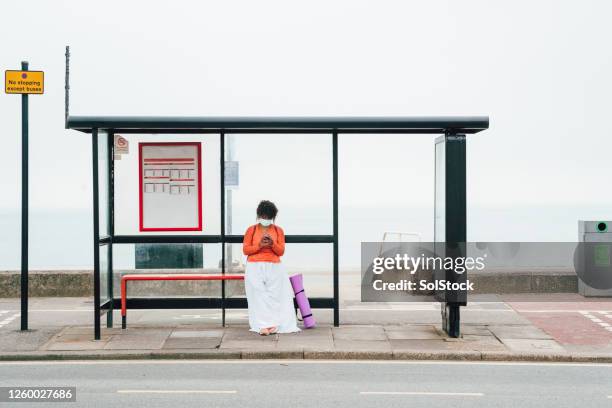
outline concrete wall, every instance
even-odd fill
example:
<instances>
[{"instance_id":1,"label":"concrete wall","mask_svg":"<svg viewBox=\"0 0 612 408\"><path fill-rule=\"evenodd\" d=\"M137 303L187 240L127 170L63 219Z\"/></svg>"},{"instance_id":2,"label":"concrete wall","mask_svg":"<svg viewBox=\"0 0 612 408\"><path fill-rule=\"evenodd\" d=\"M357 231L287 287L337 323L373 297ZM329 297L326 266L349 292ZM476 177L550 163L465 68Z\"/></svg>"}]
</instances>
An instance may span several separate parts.
<instances>
[{"instance_id":1,"label":"concrete wall","mask_svg":"<svg viewBox=\"0 0 612 408\"><path fill-rule=\"evenodd\" d=\"M470 274L469 279L475 282L476 294L546 293L577 293L578 283L575 273L568 271L526 271L514 272L508 271L501 273L484 273ZM86 270L80 271L30 271L29 292L31 297L88 297L93 295L93 272ZM221 283L217 281L185 281L157 282L131 282L128 287L128 294L132 296L195 296L216 297L221 295ZM18 271L0 271L0 298L20 297L20 275ZM172 270L147 270L117 271L114 278L115 297L119 297L120 275L127 273L219 273L219 269L201 270L180 269ZM226 296L244 296L244 283L240 281L226 281ZM308 287L313 289L318 285L330 285L329 279L326 277ZM242 269L231 273L243 273ZM103 283L102 288L103 294L106 287Z\"/></svg>"},{"instance_id":2,"label":"concrete wall","mask_svg":"<svg viewBox=\"0 0 612 408\"><path fill-rule=\"evenodd\" d=\"M79 271L29 271L29 297L88 297L93 295L93 271L83 270ZM221 297L221 281L151 281L149 282L128 282L128 295L133 296L190 296ZM16 271L0 271L0 298L20 297L20 273ZM220 273L219 270L191 270L187 269L173 270L156 270L149 269L116 272L114 278L114 297L120 297L120 278L123 274L156 273L180 273L184 274L195 273ZM242 281L226 281L226 296L244 296L244 285ZM102 284L101 288L103 297L106 292L106 275L102 275Z\"/></svg>"}]
</instances>

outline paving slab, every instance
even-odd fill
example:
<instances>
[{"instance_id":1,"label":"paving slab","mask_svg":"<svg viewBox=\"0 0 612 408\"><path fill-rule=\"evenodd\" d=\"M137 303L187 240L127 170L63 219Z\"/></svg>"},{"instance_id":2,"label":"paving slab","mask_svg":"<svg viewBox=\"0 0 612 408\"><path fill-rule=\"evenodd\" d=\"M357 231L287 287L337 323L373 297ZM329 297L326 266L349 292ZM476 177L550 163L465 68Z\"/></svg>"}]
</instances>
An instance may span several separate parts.
<instances>
[{"instance_id":1,"label":"paving slab","mask_svg":"<svg viewBox=\"0 0 612 408\"><path fill-rule=\"evenodd\" d=\"M69 326L71 327L66 327L54 336L46 343L39 348L40 350L59 351L81 351L102 350L113 334L107 333L102 333L100 340L93 340L91 333L87 333L83 328Z\"/></svg>"},{"instance_id":2,"label":"paving slab","mask_svg":"<svg viewBox=\"0 0 612 408\"><path fill-rule=\"evenodd\" d=\"M217 338L221 339L224 334L224 330L194 330L178 329L174 329L170 335L170 338L174 339L177 338L195 338L199 339L204 338Z\"/></svg>"},{"instance_id":3,"label":"paving slab","mask_svg":"<svg viewBox=\"0 0 612 408\"><path fill-rule=\"evenodd\" d=\"M221 338L213 338L191 337L181 337L177 338L169 338L163 343L162 349L214 349L219 348L221 342Z\"/></svg>"},{"instance_id":4,"label":"paving slab","mask_svg":"<svg viewBox=\"0 0 612 408\"><path fill-rule=\"evenodd\" d=\"M612 355L612 345L607 345L602 347L601 345L588 345L562 344L565 350L574 354L582 355L585 354L591 354Z\"/></svg>"},{"instance_id":5,"label":"paving slab","mask_svg":"<svg viewBox=\"0 0 612 408\"><path fill-rule=\"evenodd\" d=\"M374 341L378 340L383 341L388 339L382 326L363 325L348 326L332 327L332 333L334 340L350 340L361 341L370 340Z\"/></svg>"},{"instance_id":6,"label":"paving slab","mask_svg":"<svg viewBox=\"0 0 612 408\"><path fill-rule=\"evenodd\" d=\"M487 328L497 337L503 340L506 339L552 339L552 337L537 327L530 325L492 325Z\"/></svg>"},{"instance_id":7,"label":"paving slab","mask_svg":"<svg viewBox=\"0 0 612 408\"><path fill-rule=\"evenodd\" d=\"M341 310L341 325L362 325L366 324L387 325L412 324L425 324L440 325L440 312L439 308L436 310L416 310L407 312L406 310L399 309L379 310L375 311L361 310ZM322 320L317 313L317 321L326 322L333 322L331 313L326 320Z\"/></svg>"},{"instance_id":8,"label":"paving slab","mask_svg":"<svg viewBox=\"0 0 612 408\"><path fill-rule=\"evenodd\" d=\"M330 323L329 325L319 325L313 328L307 329L300 328L302 329L298 332L294 333L285 333L282 335L299 335L303 337L331 336L333 327Z\"/></svg>"},{"instance_id":9,"label":"paving slab","mask_svg":"<svg viewBox=\"0 0 612 408\"><path fill-rule=\"evenodd\" d=\"M145 337L158 336L168 337L172 333L174 329L173 327L134 327L126 329L106 329L108 330L101 333L109 333L115 336L141 336Z\"/></svg>"},{"instance_id":10,"label":"paving slab","mask_svg":"<svg viewBox=\"0 0 612 408\"><path fill-rule=\"evenodd\" d=\"M334 350L337 351L391 351L391 346L389 342L385 340L381 341L377 340L350 340L334 339Z\"/></svg>"},{"instance_id":11,"label":"paving slab","mask_svg":"<svg viewBox=\"0 0 612 408\"><path fill-rule=\"evenodd\" d=\"M487 352L500 351L498 352L508 351L508 348L494 336L475 336L469 335L464 337L459 341L452 341L445 340L448 344L448 350L465 351L470 351Z\"/></svg>"},{"instance_id":12,"label":"paving slab","mask_svg":"<svg viewBox=\"0 0 612 408\"><path fill-rule=\"evenodd\" d=\"M448 350L452 347L448 344L451 344L441 339L396 339L390 339L389 343L393 351L407 350L408 351L421 351L444 350Z\"/></svg>"},{"instance_id":13,"label":"paving slab","mask_svg":"<svg viewBox=\"0 0 612 408\"><path fill-rule=\"evenodd\" d=\"M52 327L50 328L39 328L27 331L13 330L4 330L0 336L0 350L5 351L32 351L37 350L44 345L61 331L62 328Z\"/></svg>"},{"instance_id":14,"label":"paving slab","mask_svg":"<svg viewBox=\"0 0 612 408\"><path fill-rule=\"evenodd\" d=\"M523 353L541 353L543 352L566 353L566 350L555 341L547 339L503 339L503 342L511 351Z\"/></svg>"},{"instance_id":15,"label":"paving slab","mask_svg":"<svg viewBox=\"0 0 612 408\"><path fill-rule=\"evenodd\" d=\"M447 338L446 341L459 340L465 342L485 342L500 343L500 340L490 332L487 334L482 335L470 334L462 334L461 338L457 339Z\"/></svg>"},{"instance_id":16,"label":"paving slab","mask_svg":"<svg viewBox=\"0 0 612 408\"><path fill-rule=\"evenodd\" d=\"M487 325L462 324L461 327L461 331L462 335L470 335L485 336L489 336L493 335L489 329Z\"/></svg>"},{"instance_id":17,"label":"paving slab","mask_svg":"<svg viewBox=\"0 0 612 408\"><path fill-rule=\"evenodd\" d=\"M80 351L103 350L106 344L106 341L96 341L91 340L87 341L83 341L79 342L75 341L71 342L55 342L49 345L44 349L51 351Z\"/></svg>"},{"instance_id":18,"label":"paving slab","mask_svg":"<svg viewBox=\"0 0 612 408\"><path fill-rule=\"evenodd\" d=\"M439 333L432 325L404 325L400 326L384 326L385 333L388 339L393 340L428 340L439 339L441 338Z\"/></svg>"},{"instance_id":19,"label":"paving slab","mask_svg":"<svg viewBox=\"0 0 612 408\"><path fill-rule=\"evenodd\" d=\"M115 339L106 343L103 348L105 350L158 350L162 348L164 343L164 339L150 339L146 341L142 341L141 339L135 339L132 337L124 337L122 338Z\"/></svg>"},{"instance_id":20,"label":"paving slab","mask_svg":"<svg viewBox=\"0 0 612 408\"><path fill-rule=\"evenodd\" d=\"M334 343L330 327L325 329L311 330L296 333L284 334L278 336L278 349L296 348L303 349L303 348L316 349L333 349Z\"/></svg>"},{"instance_id":21,"label":"paving slab","mask_svg":"<svg viewBox=\"0 0 612 408\"><path fill-rule=\"evenodd\" d=\"M530 323L527 318L512 310L510 311L501 310L494 314L475 309L467 310L461 309L461 320L462 324L481 325L488 325L493 323L499 325L529 325ZM433 323L439 325L440 321L440 314L438 313L438 319Z\"/></svg>"},{"instance_id":22,"label":"paving slab","mask_svg":"<svg viewBox=\"0 0 612 408\"><path fill-rule=\"evenodd\" d=\"M128 349L142 349L157 350L162 348L166 339L170 336L171 330L167 328L161 329L148 329L135 329L130 332L112 335L108 342L103 348L107 350Z\"/></svg>"},{"instance_id":23,"label":"paving slab","mask_svg":"<svg viewBox=\"0 0 612 408\"><path fill-rule=\"evenodd\" d=\"M276 339L273 338L276 336L265 336L264 339L263 335L261 340L256 339L250 340L223 340L218 348L223 349L229 349L252 350L266 350L275 349L277 345Z\"/></svg>"},{"instance_id":24,"label":"paving slab","mask_svg":"<svg viewBox=\"0 0 612 408\"><path fill-rule=\"evenodd\" d=\"M224 329L223 340L240 340L259 339L263 339L267 336L262 336L257 333L248 330L248 327L229 327Z\"/></svg>"},{"instance_id":25,"label":"paving slab","mask_svg":"<svg viewBox=\"0 0 612 408\"><path fill-rule=\"evenodd\" d=\"M257 333L249 331L247 327L237 328L239 327L233 327L229 328L226 328L220 344L220 349L229 348L235 349L238 348L244 348L255 347L259 349L267 349L276 347L276 343L279 335L275 334L275 335L262 336Z\"/></svg>"}]
</instances>

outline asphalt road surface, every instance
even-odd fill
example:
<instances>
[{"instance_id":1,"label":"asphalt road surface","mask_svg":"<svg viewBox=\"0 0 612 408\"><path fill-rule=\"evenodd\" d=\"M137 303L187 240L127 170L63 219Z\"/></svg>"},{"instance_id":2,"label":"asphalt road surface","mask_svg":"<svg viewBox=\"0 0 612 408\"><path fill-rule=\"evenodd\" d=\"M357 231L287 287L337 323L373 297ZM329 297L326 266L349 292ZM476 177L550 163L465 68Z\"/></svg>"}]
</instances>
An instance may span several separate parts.
<instances>
[{"instance_id":1,"label":"asphalt road surface","mask_svg":"<svg viewBox=\"0 0 612 408\"><path fill-rule=\"evenodd\" d=\"M242 361L83 361L79 362L0 362L0 386L77 386L77 403L0 403L1 406L68 407L250 407L415 407L578 407L582 408L612 406L612 365L539 363L411 362Z\"/></svg>"}]
</instances>

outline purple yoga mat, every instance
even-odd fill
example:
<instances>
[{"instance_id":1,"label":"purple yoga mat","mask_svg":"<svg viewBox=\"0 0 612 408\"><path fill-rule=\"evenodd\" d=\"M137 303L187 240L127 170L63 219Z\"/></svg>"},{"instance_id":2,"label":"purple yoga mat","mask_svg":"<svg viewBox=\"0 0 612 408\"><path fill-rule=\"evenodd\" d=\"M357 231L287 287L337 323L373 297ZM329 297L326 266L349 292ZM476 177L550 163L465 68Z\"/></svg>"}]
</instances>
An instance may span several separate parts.
<instances>
[{"instance_id":1,"label":"purple yoga mat","mask_svg":"<svg viewBox=\"0 0 612 408\"><path fill-rule=\"evenodd\" d=\"M303 285L303 278L302 274L296 274L289 278L294 292L297 304L300 310L301 315L303 320L304 328L310 328L315 327L315 320L312 314L310 306L309 301L305 293Z\"/></svg>"}]
</instances>

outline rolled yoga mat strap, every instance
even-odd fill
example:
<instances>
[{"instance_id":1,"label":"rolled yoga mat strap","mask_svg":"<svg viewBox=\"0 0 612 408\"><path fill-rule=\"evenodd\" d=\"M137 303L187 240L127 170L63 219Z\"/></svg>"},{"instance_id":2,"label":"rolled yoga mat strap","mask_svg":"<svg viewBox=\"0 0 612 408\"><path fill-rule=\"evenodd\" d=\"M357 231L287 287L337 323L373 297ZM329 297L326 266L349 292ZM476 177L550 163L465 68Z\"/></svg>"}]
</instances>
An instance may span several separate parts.
<instances>
[{"instance_id":1,"label":"rolled yoga mat strap","mask_svg":"<svg viewBox=\"0 0 612 408\"><path fill-rule=\"evenodd\" d=\"M316 323L311 311L310 305L303 286L303 279L302 274L297 274L289 277L295 296L296 302L300 311L304 324L304 328L310 328L315 327Z\"/></svg>"}]
</instances>

